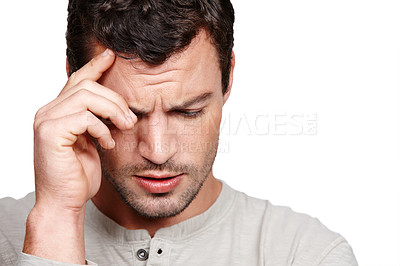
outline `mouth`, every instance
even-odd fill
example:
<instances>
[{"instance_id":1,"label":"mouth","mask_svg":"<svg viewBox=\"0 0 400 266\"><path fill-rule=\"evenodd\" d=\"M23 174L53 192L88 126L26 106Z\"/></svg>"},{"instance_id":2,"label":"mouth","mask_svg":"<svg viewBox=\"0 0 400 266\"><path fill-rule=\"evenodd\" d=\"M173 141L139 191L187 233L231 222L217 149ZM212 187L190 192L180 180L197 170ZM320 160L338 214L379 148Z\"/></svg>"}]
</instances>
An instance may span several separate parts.
<instances>
[{"instance_id":1,"label":"mouth","mask_svg":"<svg viewBox=\"0 0 400 266\"><path fill-rule=\"evenodd\" d=\"M183 178L184 174L182 173L183 174L173 175L164 174L162 175L136 175L134 176L136 181L140 187L149 192L155 194L166 193L170 192L176 188L179 185Z\"/></svg>"}]
</instances>

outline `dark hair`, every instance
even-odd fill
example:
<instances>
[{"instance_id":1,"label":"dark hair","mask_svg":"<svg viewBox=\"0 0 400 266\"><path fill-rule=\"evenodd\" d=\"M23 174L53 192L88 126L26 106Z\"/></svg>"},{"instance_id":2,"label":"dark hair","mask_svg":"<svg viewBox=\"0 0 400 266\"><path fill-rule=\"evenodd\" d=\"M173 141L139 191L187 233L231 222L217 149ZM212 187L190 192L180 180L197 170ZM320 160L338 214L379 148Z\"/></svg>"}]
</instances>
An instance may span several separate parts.
<instances>
[{"instance_id":1,"label":"dark hair","mask_svg":"<svg viewBox=\"0 0 400 266\"><path fill-rule=\"evenodd\" d=\"M233 33L234 11L230 0L70 0L68 8L68 25L66 34L67 46L67 55L71 73L76 71L88 62L93 55L93 49L96 43L111 49L119 56L126 55L130 58L140 57L142 61L154 65L162 64L172 55L181 51L188 46L201 29L205 29L211 37L211 41L219 54L219 60L222 77L223 94L227 91L231 64L231 56L233 45Z\"/></svg>"}]
</instances>

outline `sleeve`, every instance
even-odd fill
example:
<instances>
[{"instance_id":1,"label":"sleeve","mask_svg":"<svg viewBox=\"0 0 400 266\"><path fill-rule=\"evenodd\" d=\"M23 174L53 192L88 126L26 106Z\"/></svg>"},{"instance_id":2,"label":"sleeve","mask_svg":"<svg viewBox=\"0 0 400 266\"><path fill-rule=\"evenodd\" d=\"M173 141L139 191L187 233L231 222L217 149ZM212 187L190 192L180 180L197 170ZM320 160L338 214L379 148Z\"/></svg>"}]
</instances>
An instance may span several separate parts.
<instances>
[{"instance_id":1,"label":"sleeve","mask_svg":"<svg viewBox=\"0 0 400 266\"><path fill-rule=\"evenodd\" d=\"M64 263L50 260L27 254L20 252L18 258L17 266L78 266L80 265L74 264ZM93 265L97 266L97 264L88 260L86 260L86 265Z\"/></svg>"},{"instance_id":2,"label":"sleeve","mask_svg":"<svg viewBox=\"0 0 400 266\"><path fill-rule=\"evenodd\" d=\"M336 241L328 248L326 250L315 265L322 266L358 266L358 264L352 249L348 242L343 238L341 238Z\"/></svg>"},{"instance_id":3,"label":"sleeve","mask_svg":"<svg viewBox=\"0 0 400 266\"><path fill-rule=\"evenodd\" d=\"M2 231L0 229L0 265L8 266L9 265L15 265L17 258L17 253L11 244L8 240L4 235Z\"/></svg>"}]
</instances>

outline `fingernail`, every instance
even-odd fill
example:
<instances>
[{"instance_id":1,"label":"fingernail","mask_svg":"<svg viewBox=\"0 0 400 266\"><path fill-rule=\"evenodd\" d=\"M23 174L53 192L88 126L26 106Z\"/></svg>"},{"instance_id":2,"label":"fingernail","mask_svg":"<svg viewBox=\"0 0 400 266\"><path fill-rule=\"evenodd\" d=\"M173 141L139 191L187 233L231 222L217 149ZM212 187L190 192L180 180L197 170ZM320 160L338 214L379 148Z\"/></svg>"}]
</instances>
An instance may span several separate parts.
<instances>
[{"instance_id":1,"label":"fingernail","mask_svg":"<svg viewBox=\"0 0 400 266\"><path fill-rule=\"evenodd\" d=\"M129 111L128 120L133 123L135 123L137 119L136 115L135 115L131 109L129 109Z\"/></svg>"},{"instance_id":2,"label":"fingernail","mask_svg":"<svg viewBox=\"0 0 400 266\"><path fill-rule=\"evenodd\" d=\"M109 143L109 148L114 148L115 144L115 142L112 138Z\"/></svg>"},{"instance_id":3,"label":"fingernail","mask_svg":"<svg viewBox=\"0 0 400 266\"><path fill-rule=\"evenodd\" d=\"M101 55L102 56L107 56L109 53L109 49L108 48L104 51L103 52Z\"/></svg>"},{"instance_id":4,"label":"fingernail","mask_svg":"<svg viewBox=\"0 0 400 266\"><path fill-rule=\"evenodd\" d=\"M133 121L130 115L126 115L126 120L128 124L133 124Z\"/></svg>"}]
</instances>

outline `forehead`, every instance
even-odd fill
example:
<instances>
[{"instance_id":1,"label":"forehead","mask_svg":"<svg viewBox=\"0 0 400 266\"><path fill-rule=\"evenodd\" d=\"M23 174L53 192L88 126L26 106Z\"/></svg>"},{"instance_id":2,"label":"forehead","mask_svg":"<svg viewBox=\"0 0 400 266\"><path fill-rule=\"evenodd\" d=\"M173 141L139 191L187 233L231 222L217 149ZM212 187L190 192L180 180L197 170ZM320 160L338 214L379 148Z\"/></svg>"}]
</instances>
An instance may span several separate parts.
<instances>
[{"instance_id":1,"label":"forehead","mask_svg":"<svg viewBox=\"0 0 400 266\"><path fill-rule=\"evenodd\" d=\"M218 54L207 33L203 31L199 33L185 50L170 57L165 63L155 66L145 63L139 59L127 60L118 57L112 67L105 73L100 81L105 86L110 88L121 94L127 100L129 104L139 104L141 108L152 109L157 101L161 101L165 107L174 104L178 104L186 99L208 92L214 93L222 95L221 74Z\"/></svg>"}]
</instances>

